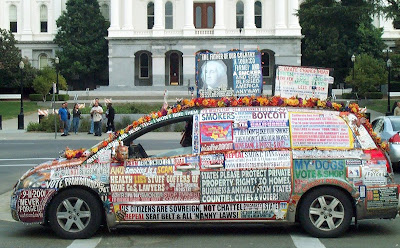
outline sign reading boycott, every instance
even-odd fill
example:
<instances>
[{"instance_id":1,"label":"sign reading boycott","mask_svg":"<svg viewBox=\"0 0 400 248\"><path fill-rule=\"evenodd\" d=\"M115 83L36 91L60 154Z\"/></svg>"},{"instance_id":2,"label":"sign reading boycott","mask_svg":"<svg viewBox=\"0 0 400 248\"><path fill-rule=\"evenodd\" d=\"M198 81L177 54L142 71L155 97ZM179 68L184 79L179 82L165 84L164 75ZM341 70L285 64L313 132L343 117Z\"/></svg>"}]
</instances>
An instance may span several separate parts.
<instances>
[{"instance_id":1,"label":"sign reading boycott","mask_svg":"<svg viewBox=\"0 0 400 248\"><path fill-rule=\"evenodd\" d=\"M196 84L198 88L198 97L214 98L229 96L239 96L260 95L262 91L261 54L259 51L228 51L230 52L216 53L198 53L196 56Z\"/></svg>"},{"instance_id":2,"label":"sign reading boycott","mask_svg":"<svg viewBox=\"0 0 400 248\"><path fill-rule=\"evenodd\" d=\"M276 68L275 91L275 95L280 95L281 97L285 97L289 98L293 96L297 96L302 98L306 98L315 97L325 101L328 95L328 84L333 84L333 77L329 76L330 70L322 68L301 67L295 66L279 66Z\"/></svg>"}]
</instances>

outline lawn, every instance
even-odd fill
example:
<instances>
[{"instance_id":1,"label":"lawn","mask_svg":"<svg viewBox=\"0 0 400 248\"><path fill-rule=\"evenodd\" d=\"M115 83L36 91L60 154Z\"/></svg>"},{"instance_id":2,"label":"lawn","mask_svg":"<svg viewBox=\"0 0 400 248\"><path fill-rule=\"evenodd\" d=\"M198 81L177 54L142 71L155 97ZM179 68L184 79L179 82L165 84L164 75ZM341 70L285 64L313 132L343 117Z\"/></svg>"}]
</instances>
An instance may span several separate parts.
<instances>
[{"instance_id":1,"label":"lawn","mask_svg":"<svg viewBox=\"0 0 400 248\"><path fill-rule=\"evenodd\" d=\"M372 100L361 100L359 103L360 107L368 107L366 108L372 110L377 111L383 113L383 114L387 112L387 99L376 99ZM390 111L391 111L394 103L398 101L400 101L400 99L391 99L390 107Z\"/></svg>"},{"instance_id":2,"label":"lawn","mask_svg":"<svg viewBox=\"0 0 400 248\"><path fill-rule=\"evenodd\" d=\"M2 120L5 120L14 118L18 118L18 114L20 113L20 101L0 101L0 115L2 115ZM24 114L29 114L37 111L38 107L36 102L25 101L23 102Z\"/></svg>"}]
</instances>

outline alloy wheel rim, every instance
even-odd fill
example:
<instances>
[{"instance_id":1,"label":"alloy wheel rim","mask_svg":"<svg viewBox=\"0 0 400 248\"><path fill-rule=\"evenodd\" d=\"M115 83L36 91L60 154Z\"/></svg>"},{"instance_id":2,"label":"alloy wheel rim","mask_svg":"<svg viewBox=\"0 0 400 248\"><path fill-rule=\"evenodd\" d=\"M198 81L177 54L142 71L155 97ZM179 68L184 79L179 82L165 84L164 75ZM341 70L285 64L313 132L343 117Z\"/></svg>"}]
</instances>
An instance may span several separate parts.
<instances>
[{"instance_id":1,"label":"alloy wheel rim","mask_svg":"<svg viewBox=\"0 0 400 248\"><path fill-rule=\"evenodd\" d=\"M343 204L336 197L328 195L323 195L314 200L311 205L309 211L309 217L313 225L320 230L327 231L331 231L339 227L342 223L344 219L345 215L345 210Z\"/></svg>"},{"instance_id":2,"label":"alloy wheel rim","mask_svg":"<svg viewBox=\"0 0 400 248\"><path fill-rule=\"evenodd\" d=\"M84 230L88 225L90 221L91 217L91 212L89 207L87 203L81 199L76 197L71 197L62 201L59 205L57 209L56 214L57 220L62 229L68 232L78 232Z\"/></svg>"}]
</instances>

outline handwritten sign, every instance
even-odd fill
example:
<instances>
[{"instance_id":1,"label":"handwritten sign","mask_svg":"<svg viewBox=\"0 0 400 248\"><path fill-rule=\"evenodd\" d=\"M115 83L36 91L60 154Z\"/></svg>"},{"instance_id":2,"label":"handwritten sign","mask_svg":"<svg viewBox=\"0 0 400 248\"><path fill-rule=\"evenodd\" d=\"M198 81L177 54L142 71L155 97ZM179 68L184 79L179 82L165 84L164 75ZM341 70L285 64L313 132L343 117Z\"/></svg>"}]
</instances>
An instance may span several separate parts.
<instances>
[{"instance_id":1,"label":"handwritten sign","mask_svg":"<svg viewBox=\"0 0 400 248\"><path fill-rule=\"evenodd\" d=\"M291 113L290 116L291 140L292 146L294 148L308 147L325 148L353 148L353 136L351 131L343 119L337 116L331 115L308 113Z\"/></svg>"},{"instance_id":2,"label":"handwritten sign","mask_svg":"<svg viewBox=\"0 0 400 248\"><path fill-rule=\"evenodd\" d=\"M278 66L276 70L275 91L275 95L280 95L281 97L285 97L289 98L293 96L297 96L302 98L306 98L315 97L325 101L328 95L328 84L333 84L333 77L329 76L330 70L321 68L302 67L296 66Z\"/></svg>"}]
</instances>

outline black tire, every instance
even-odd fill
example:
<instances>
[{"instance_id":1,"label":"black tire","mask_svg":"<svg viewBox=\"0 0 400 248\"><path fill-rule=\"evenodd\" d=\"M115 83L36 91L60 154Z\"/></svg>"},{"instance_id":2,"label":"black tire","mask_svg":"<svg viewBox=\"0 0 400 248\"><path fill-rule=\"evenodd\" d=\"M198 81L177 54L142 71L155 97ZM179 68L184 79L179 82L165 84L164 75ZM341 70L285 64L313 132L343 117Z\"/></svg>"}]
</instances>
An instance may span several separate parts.
<instances>
[{"instance_id":1,"label":"black tire","mask_svg":"<svg viewBox=\"0 0 400 248\"><path fill-rule=\"evenodd\" d=\"M69 189L58 194L51 202L49 208L49 224L53 231L59 236L66 239L82 239L91 237L98 229L101 223L102 209L95 196L87 191L80 189Z\"/></svg>"},{"instance_id":2,"label":"black tire","mask_svg":"<svg viewBox=\"0 0 400 248\"><path fill-rule=\"evenodd\" d=\"M329 187L322 187L313 190L305 195L299 208L299 219L302 226L305 230L307 232L313 236L320 238L331 238L340 236L349 228L353 215L353 209L352 204L348 196L340 190Z\"/></svg>"}]
</instances>

